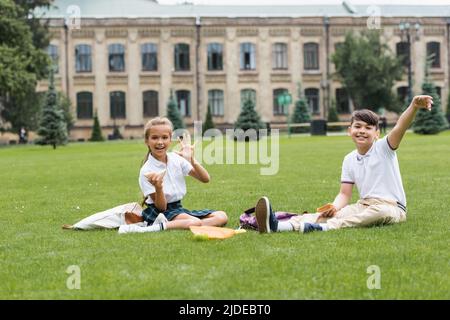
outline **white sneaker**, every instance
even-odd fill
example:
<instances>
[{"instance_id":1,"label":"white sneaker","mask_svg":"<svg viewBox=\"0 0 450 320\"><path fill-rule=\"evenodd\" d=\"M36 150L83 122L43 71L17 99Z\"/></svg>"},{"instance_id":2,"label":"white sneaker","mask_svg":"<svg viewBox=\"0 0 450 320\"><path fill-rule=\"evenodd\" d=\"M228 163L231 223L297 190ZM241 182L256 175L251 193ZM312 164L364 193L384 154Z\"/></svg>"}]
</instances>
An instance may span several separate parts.
<instances>
[{"instance_id":1,"label":"white sneaker","mask_svg":"<svg viewBox=\"0 0 450 320\"><path fill-rule=\"evenodd\" d=\"M155 220L154 219L153 225L163 223L167 223L168 221L168 220L163 213L160 213Z\"/></svg>"},{"instance_id":2,"label":"white sneaker","mask_svg":"<svg viewBox=\"0 0 450 320\"><path fill-rule=\"evenodd\" d=\"M128 225L121 225L119 228L118 232L119 234L132 233L140 233L145 232L145 228L140 226L136 224L130 224Z\"/></svg>"}]
</instances>

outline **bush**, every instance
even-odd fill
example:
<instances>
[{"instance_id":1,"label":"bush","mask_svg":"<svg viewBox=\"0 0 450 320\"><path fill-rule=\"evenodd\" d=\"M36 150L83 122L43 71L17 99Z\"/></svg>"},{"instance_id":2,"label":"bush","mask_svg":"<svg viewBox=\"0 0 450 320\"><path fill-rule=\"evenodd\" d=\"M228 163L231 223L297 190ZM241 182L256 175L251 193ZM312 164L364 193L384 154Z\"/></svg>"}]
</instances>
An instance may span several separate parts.
<instances>
[{"instance_id":1,"label":"bush","mask_svg":"<svg viewBox=\"0 0 450 320\"><path fill-rule=\"evenodd\" d=\"M97 113L95 113L94 118L94 122L91 137L89 140L92 141L104 141L104 138L102 134L101 128L99 122Z\"/></svg>"},{"instance_id":2,"label":"bush","mask_svg":"<svg viewBox=\"0 0 450 320\"><path fill-rule=\"evenodd\" d=\"M302 93L300 85L298 85L298 100L296 101L294 111L292 115L291 122L292 123L310 123L311 121L311 117L310 115L308 106L306 101ZM291 133L306 133L310 132L310 128L308 127L293 127L295 128L291 128Z\"/></svg>"},{"instance_id":3,"label":"bush","mask_svg":"<svg viewBox=\"0 0 450 320\"><path fill-rule=\"evenodd\" d=\"M332 103L329 109L328 113L328 117L327 121L330 122L338 122L340 121L339 118L334 100L332 100ZM341 126L328 126L327 124L327 131L340 131L342 130Z\"/></svg>"}]
</instances>

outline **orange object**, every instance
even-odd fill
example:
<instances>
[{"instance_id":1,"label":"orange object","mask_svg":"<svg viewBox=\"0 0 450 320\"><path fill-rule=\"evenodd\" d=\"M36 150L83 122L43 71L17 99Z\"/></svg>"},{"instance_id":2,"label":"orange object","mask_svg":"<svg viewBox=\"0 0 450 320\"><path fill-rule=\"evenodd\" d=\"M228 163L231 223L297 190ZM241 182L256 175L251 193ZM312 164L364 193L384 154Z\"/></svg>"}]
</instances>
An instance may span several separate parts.
<instances>
[{"instance_id":1,"label":"orange object","mask_svg":"<svg viewBox=\"0 0 450 320\"><path fill-rule=\"evenodd\" d=\"M316 209L317 210L316 212L320 213L325 212L334 208L333 204L329 203L326 204Z\"/></svg>"},{"instance_id":2,"label":"orange object","mask_svg":"<svg viewBox=\"0 0 450 320\"><path fill-rule=\"evenodd\" d=\"M236 230L229 228L218 227L208 226L191 226L190 229L194 236L200 236L206 237L209 239L226 239L231 237L238 233L242 233L244 232L240 230Z\"/></svg>"}]
</instances>

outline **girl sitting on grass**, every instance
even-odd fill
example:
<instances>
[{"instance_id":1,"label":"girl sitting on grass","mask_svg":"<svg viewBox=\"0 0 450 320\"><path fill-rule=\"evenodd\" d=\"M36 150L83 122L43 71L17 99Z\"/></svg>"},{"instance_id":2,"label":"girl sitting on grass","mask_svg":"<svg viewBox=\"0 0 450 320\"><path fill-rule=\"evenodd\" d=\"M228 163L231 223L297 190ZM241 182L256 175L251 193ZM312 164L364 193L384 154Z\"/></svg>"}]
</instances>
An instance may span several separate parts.
<instances>
[{"instance_id":1,"label":"girl sitting on grass","mask_svg":"<svg viewBox=\"0 0 450 320\"><path fill-rule=\"evenodd\" d=\"M190 211L182 207L181 201L186 193L185 176L189 175L204 183L209 182L210 177L207 171L194 157L194 148L190 143L187 134L180 142L182 147L181 152L168 152L173 131L173 126L170 120L164 117L156 117L148 122L145 127L145 142L148 148L148 152L139 174L139 184L147 206L142 213L142 218L150 225L146 227L135 224L121 225L118 233L147 232L152 232L170 229L187 229L191 226L222 226L226 224L228 219L225 212L206 209Z\"/></svg>"}]
</instances>

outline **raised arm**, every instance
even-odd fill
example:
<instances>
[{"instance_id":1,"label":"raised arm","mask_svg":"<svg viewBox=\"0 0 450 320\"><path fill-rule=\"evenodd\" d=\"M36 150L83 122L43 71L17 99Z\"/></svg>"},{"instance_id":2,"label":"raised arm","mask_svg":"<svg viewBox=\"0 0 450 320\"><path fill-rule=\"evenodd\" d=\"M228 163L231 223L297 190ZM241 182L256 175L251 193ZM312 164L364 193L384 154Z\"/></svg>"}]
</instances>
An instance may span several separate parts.
<instances>
[{"instance_id":1,"label":"raised arm","mask_svg":"<svg viewBox=\"0 0 450 320\"><path fill-rule=\"evenodd\" d=\"M181 150L174 152L183 157L190 162L193 168L188 174L201 182L206 183L210 181L210 177L208 171L194 158L195 142L193 146L191 144L190 134L183 134L183 139L178 139L181 146Z\"/></svg>"},{"instance_id":2,"label":"raised arm","mask_svg":"<svg viewBox=\"0 0 450 320\"><path fill-rule=\"evenodd\" d=\"M403 113L398 120L394 127L389 133L387 137L389 144L394 150L398 148L405 133L415 118L416 114L419 109L425 109L430 110L433 103L432 97L427 95L420 95L414 97L411 103L408 107Z\"/></svg>"}]
</instances>

